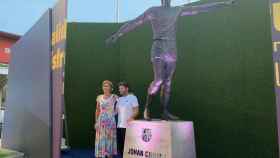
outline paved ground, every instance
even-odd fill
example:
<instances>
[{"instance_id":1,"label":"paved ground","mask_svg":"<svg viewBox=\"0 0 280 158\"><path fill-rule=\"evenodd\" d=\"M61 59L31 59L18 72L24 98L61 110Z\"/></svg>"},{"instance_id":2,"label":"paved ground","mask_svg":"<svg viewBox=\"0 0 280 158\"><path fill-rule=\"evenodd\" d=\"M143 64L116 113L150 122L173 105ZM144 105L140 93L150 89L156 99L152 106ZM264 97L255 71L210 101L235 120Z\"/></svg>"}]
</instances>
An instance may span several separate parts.
<instances>
[{"instance_id":1,"label":"paved ground","mask_svg":"<svg viewBox=\"0 0 280 158\"><path fill-rule=\"evenodd\" d=\"M72 149L70 150L63 150L62 153L62 158L94 158L94 151L91 149ZM117 157L113 157L116 158L122 158L119 156L115 156Z\"/></svg>"},{"instance_id":2,"label":"paved ground","mask_svg":"<svg viewBox=\"0 0 280 158\"><path fill-rule=\"evenodd\" d=\"M63 149L61 153L62 154L62 158L94 158L94 151L91 149L67 149L67 146L65 144L65 140L62 140L62 149ZM19 153L12 152L7 150L1 149L1 138L0 141L0 158L8 158L14 155L14 154L18 154ZM122 158L119 156L115 156L117 157L113 157L116 158Z\"/></svg>"},{"instance_id":3,"label":"paved ground","mask_svg":"<svg viewBox=\"0 0 280 158\"><path fill-rule=\"evenodd\" d=\"M23 158L23 154L18 152L13 151L5 149L0 149L0 158Z\"/></svg>"}]
</instances>

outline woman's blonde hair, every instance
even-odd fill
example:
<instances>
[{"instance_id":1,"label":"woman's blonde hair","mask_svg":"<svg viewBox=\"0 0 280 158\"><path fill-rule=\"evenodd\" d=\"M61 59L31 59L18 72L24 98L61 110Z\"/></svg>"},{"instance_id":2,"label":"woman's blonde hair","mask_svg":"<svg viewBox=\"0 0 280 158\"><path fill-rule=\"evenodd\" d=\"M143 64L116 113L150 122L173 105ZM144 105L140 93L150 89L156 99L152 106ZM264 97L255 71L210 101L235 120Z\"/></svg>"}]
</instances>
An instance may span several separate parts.
<instances>
[{"instance_id":1,"label":"woman's blonde hair","mask_svg":"<svg viewBox=\"0 0 280 158\"><path fill-rule=\"evenodd\" d=\"M113 90L113 83L112 82L108 80L104 80L102 83L102 87L103 86L106 84L110 85L110 86Z\"/></svg>"}]
</instances>

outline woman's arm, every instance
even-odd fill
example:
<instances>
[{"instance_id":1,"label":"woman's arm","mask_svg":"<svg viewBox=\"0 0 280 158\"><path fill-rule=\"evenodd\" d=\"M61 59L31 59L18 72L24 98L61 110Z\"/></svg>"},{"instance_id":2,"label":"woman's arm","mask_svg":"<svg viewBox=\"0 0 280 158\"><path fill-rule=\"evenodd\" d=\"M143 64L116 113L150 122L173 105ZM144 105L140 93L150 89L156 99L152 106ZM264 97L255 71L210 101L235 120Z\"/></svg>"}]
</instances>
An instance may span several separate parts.
<instances>
[{"instance_id":1,"label":"woman's arm","mask_svg":"<svg viewBox=\"0 0 280 158\"><path fill-rule=\"evenodd\" d=\"M99 120L100 110L100 105L98 101L97 100L96 107L95 118L95 122L97 123L98 118Z\"/></svg>"}]
</instances>

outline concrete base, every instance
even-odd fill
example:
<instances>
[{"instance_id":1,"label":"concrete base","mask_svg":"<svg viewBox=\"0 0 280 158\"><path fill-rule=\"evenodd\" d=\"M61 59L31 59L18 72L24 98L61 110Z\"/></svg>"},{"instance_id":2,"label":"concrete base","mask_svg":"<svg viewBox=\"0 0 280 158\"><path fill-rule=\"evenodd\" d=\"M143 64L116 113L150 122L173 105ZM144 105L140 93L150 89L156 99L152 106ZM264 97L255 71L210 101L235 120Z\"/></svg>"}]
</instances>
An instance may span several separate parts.
<instances>
[{"instance_id":1,"label":"concrete base","mask_svg":"<svg viewBox=\"0 0 280 158\"><path fill-rule=\"evenodd\" d=\"M124 154L124 158L196 158L195 145L193 122L173 121L174 122L168 121L133 121L128 127L126 132L126 136Z\"/></svg>"}]
</instances>

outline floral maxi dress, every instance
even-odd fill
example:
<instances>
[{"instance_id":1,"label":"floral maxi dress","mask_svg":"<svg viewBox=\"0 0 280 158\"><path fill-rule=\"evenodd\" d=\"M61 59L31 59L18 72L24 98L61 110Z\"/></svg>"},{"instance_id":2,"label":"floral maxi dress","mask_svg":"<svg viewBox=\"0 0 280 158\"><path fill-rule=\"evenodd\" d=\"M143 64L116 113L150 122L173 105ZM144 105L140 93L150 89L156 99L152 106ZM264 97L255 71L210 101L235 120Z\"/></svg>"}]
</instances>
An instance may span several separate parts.
<instances>
[{"instance_id":1,"label":"floral maxi dress","mask_svg":"<svg viewBox=\"0 0 280 158\"><path fill-rule=\"evenodd\" d=\"M95 148L95 156L101 158L108 156L117 155L117 150L116 129L116 123L115 118L114 105L117 99L116 95L113 95L106 99L104 99L103 95L101 95L97 97L97 102L99 103L100 113L96 123L97 123L96 131Z\"/></svg>"}]
</instances>

